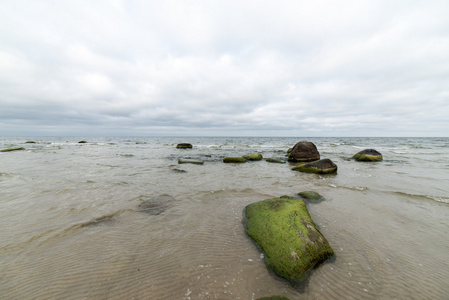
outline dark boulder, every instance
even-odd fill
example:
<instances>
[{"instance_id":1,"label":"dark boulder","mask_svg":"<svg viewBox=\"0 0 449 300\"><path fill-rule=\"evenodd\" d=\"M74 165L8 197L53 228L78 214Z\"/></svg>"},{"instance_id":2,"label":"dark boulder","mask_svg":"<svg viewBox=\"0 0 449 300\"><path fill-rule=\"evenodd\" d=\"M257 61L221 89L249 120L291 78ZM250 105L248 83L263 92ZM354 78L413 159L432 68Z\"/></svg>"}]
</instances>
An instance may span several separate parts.
<instances>
[{"instance_id":1,"label":"dark boulder","mask_svg":"<svg viewBox=\"0 0 449 300\"><path fill-rule=\"evenodd\" d=\"M292 169L292 170L310 173L325 174L333 173L337 171L337 165L333 163L330 159L323 159L321 160L302 164Z\"/></svg>"},{"instance_id":2,"label":"dark boulder","mask_svg":"<svg viewBox=\"0 0 449 300\"><path fill-rule=\"evenodd\" d=\"M316 145L311 142L306 141L302 141L295 144L295 145L292 149L288 157L288 160L294 162L306 162L318 160L320 159L320 155L318 151Z\"/></svg>"},{"instance_id":3,"label":"dark boulder","mask_svg":"<svg viewBox=\"0 0 449 300\"><path fill-rule=\"evenodd\" d=\"M193 148L192 144L186 143L179 143L181 144L177 144L176 148L181 149L189 149Z\"/></svg>"},{"instance_id":4,"label":"dark boulder","mask_svg":"<svg viewBox=\"0 0 449 300\"><path fill-rule=\"evenodd\" d=\"M356 153L353 157L353 158L359 161L382 161L383 159L382 154L376 150L374 149L366 149Z\"/></svg>"}]
</instances>

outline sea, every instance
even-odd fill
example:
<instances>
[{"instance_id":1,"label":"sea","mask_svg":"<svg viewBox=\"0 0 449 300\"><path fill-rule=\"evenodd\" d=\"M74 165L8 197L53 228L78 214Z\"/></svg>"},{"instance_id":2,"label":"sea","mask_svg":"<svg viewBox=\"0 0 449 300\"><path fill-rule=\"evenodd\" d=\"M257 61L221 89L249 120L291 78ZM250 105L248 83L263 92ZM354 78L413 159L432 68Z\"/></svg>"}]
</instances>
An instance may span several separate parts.
<instances>
[{"instance_id":1,"label":"sea","mask_svg":"<svg viewBox=\"0 0 449 300\"><path fill-rule=\"evenodd\" d=\"M295 299L449 299L449 138L258 137L0 137L0 149L20 147L25 149L0 153L0 299L256 299L275 295ZM313 270L300 288L281 279L266 268L263 253L244 233L244 208L251 203L285 195L295 197L302 191L314 191L325 197L321 203L307 203L310 215L335 252L335 256ZM268 163L265 158L275 157L285 159L287 151L300 141L314 142L322 158L329 158L339 167L336 174L320 175L293 171L294 163ZM359 162L350 158L362 149L375 149L383 154L383 162ZM240 156L256 152L261 153L265 159L241 164L222 163L225 156ZM178 164L180 158L200 159L204 164ZM191 143L193 149L177 149L178 143ZM147 211L141 209L143 202L157 206Z\"/></svg>"}]
</instances>

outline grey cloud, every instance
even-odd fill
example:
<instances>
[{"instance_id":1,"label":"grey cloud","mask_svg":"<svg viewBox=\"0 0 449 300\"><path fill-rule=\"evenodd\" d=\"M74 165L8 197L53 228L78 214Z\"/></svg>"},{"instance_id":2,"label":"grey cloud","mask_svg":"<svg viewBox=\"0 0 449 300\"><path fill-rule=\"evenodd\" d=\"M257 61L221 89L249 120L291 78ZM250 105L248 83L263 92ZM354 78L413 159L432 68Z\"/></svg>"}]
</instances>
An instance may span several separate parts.
<instances>
[{"instance_id":1,"label":"grey cloud","mask_svg":"<svg viewBox=\"0 0 449 300\"><path fill-rule=\"evenodd\" d=\"M85 132L91 134L203 134L238 135L246 134L273 135L436 135L448 135L449 95L449 65L446 60L449 49L449 22L444 12L449 9L449 4L441 1L394 2L382 1L325 1L309 2L287 1L231 1L221 2L199 1L188 2L176 1L32 1L4 1L0 15L0 100L0 134L31 133L77 134Z\"/></svg>"}]
</instances>

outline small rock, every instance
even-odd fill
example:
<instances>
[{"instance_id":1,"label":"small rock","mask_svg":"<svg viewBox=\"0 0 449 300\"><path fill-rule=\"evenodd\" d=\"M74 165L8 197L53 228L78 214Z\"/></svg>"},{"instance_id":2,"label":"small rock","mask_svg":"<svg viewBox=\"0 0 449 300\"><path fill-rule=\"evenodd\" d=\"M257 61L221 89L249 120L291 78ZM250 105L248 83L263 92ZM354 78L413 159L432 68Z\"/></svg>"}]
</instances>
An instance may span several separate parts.
<instances>
[{"instance_id":1,"label":"small rock","mask_svg":"<svg viewBox=\"0 0 449 300\"><path fill-rule=\"evenodd\" d=\"M193 148L192 144L186 143L179 143L181 144L177 144L176 148L181 149L189 149Z\"/></svg>"},{"instance_id":2,"label":"small rock","mask_svg":"<svg viewBox=\"0 0 449 300\"><path fill-rule=\"evenodd\" d=\"M257 161L262 160L263 157L261 153L250 153L252 154L243 155L243 158L248 159L246 160Z\"/></svg>"},{"instance_id":3,"label":"small rock","mask_svg":"<svg viewBox=\"0 0 449 300\"><path fill-rule=\"evenodd\" d=\"M203 162L205 161L192 159L186 158L180 158L182 159L178 159L178 164L197 164L201 165L205 163Z\"/></svg>"},{"instance_id":4,"label":"small rock","mask_svg":"<svg viewBox=\"0 0 449 300\"><path fill-rule=\"evenodd\" d=\"M311 202L319 202L324 199L319 193L312 191L304 191L297 194L302 198Z\"/></svg>"},{"instance_id":5,"label":"small rock","mask_svg":"<svg viewBox=\"0 0 449 300\"><path fill-rule=\"evenodd\" d=\"M15 147L17 148L12 148L4 149L0 150L0 152L8 152L12 151L25 150L25 148L21 147Z\"/></svg>"},{"instance_id":6,"label":"small rock","mask_svg":"<svg viewBox=\"0 0 449 300\"><path fill-rule=\"evenodd\" d=\"M383 159L382 154L376 150L374 149L365 149L355 154L355 155L352 157L358 161L382 161Z\"/></svg>"},{"instance_id":7,"label":"small rock","mask_svg":"<svg viewBox=\"0 0 449 300\"><path fill-rule=\"evenodd\" d=\"M243 157L225 157L223 160L224 163L243 163L248 162L246 161L248 160Z\"/></svg>"},{"instance_id":8,"label":"small rock","mask_svg":"<svg viewBox=\"0 0 449 300\"><path fill-rule=\"evenodd\" d=\"M272 163L286 163L286 161L280 158L267 158L266 161Z\"/></svg>"},{"instance_id":9,"label":"small rock","mask_svg":"<svg viewBox=\"0 0 449 300\"><path fill-rule=\"evenodd\" d=\"M337 165L333 163L330 159L323 159L321 160L302 164L292 169L293 170L297 171L310 173L325 174L333 173L337 171Z\"/></svg>"},{"instance_id":10,"label":"small rock","mask_svg":"<svg viewBox=\"0 0 449 300\"><path fill-rule=\"evenodd\" d=\"M80 141L77 143L87 143L87 141L86 141L82 140L84 141Z\"/></svg>"}]
</instances>

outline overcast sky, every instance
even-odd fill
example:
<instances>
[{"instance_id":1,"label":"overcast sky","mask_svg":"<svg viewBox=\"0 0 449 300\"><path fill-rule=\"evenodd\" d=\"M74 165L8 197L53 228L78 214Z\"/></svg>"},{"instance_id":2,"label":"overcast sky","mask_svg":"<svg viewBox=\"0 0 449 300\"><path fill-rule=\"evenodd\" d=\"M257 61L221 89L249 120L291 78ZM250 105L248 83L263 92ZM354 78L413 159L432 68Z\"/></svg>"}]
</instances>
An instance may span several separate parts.
<instances>
[{"instance_id":1,"label":"overcast sky","mask_svg":"<svg viewBox=\"0 0 449 300\"><path fill-rule=\"evenodd\" d=\"M151 1L145 0L73 0L1 0L0 5L0 135L130 135L279 136L449 136L449 0L398 1L242 0Z\"/></svg>"}]
</instances>

